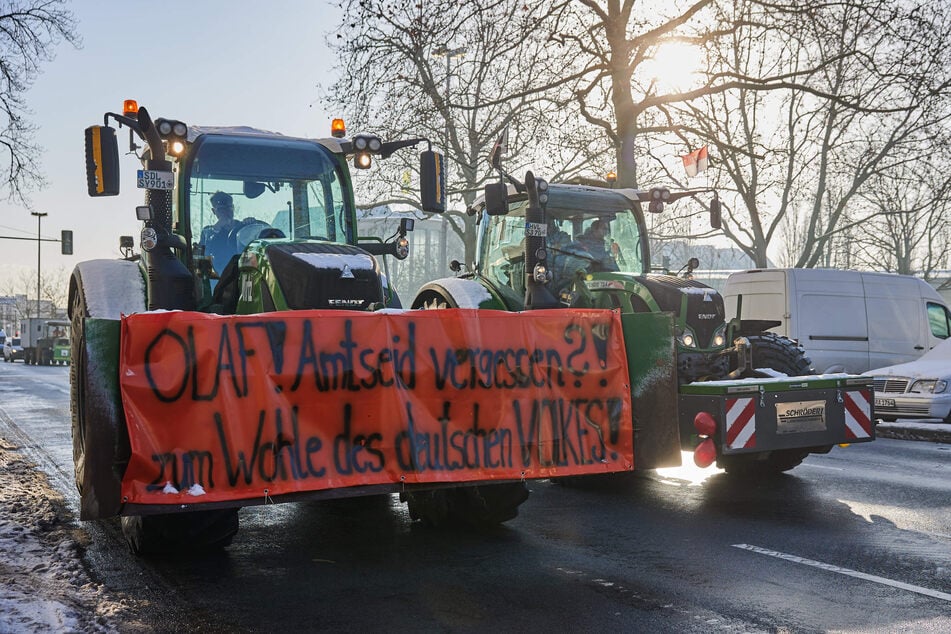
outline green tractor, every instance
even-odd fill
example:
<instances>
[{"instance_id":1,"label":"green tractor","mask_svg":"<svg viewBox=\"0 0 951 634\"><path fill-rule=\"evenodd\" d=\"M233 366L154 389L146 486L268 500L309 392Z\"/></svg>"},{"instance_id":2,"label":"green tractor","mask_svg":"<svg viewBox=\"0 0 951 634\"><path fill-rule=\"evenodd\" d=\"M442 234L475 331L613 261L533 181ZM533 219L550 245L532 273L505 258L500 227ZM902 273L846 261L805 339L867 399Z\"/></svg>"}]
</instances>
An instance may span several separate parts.
<instances>
[{"instance_id":1,"label":"green tractor","mask_svg":"<svg viewBox=\"0 0 951 634\"><path fill-rule=\"evenodd\" d=\"M166 508L129 508L119 493L130 456L130 439L118 386L119 320L121 315L161 310L197 311L227 315L312 309L362 311L402 307L376 256L406 257L412 221L404 220L391 240L359 236L349 161L359 168L426 139L385 142L371 134L346 138L343 128L324 139L295 138L252 128L196 127L171 119L153 119L145 109L129 101L123 114L105 113L104 124L86 129L87 184L90 196L113 196L119 192L119 157L116 130L109 121L129 129L130 152L140 149L135 140L144 141L137 186L145 191L145 203L135 209L142 226L139 255L132 253L131 239L123 237L124 260L93 260L79 264L70 278L69 301L72 330L71 400L75 475L81 498L81 519L88 520L119 516L132 551L141 553L226 545L238 530L237 507L204 509L172 513ZM528 494L523 482L482 487L472 481L466 487L445 487L427 507L441 519L496 522L512 518ZM441 155L428 149L420 154L420 199L423 210L440 214L445 206ZM411 512L426 519L427 511L411 504Z\"/></svg>"},{"instance_id":2,"label":"green tractor","mask_svg":"<svg viewBox=\"0 0 951 634\"><path fill-rule=\"evenodd\" d=\"M518 311L551 308L598 308L616 310L624 316L669 315L669 332L654 333L660 337L671 336L675 385L668 394L635 413L635 429L641 428L640 444L656 444L658 436L679 436L679 450L701 452L694 459L704 467L714 460L728 472L776 473L796 467L808 453L828 452L836 443L834 433L793 434L782 429L784 404L759 417L773 420L770 431L760 430L758 447L738 446L731 430L728 393L768 391L780 401L795 382L777 382L777 377L800 377L813 374L810 361L797 343L767 331L780 321L725 319L723 298L715 289L689 278L698 263L692 259L684 276L652 272L648 235L642 207L659 214L667 203L705 192L654 188L646 191L573 184L549 184L529 173L522 182L501 171L496 152L492 164L506 180L489 185L468 211L478 217L477 263L467 272L456 262L451 264L458 277L436 280L422 286L412 304L413 308L473 308ZM635 325L624 331L628 349L657 345L649 326ZM680 460L661 450L661 458L642 460L636 468L652 468ZM715 194L710 207L712 224L719 226L719 202ZM643 367L631 374L643 377L657 372L656 367ZM668 400L677 400L675 411L662 409ZM704 398L698 398L696 385L703 385ZM678 419L680 428L671 432L670 425ZM800 386L815 387L814 383L799 381Z\"/></svg>"}]
</instances>

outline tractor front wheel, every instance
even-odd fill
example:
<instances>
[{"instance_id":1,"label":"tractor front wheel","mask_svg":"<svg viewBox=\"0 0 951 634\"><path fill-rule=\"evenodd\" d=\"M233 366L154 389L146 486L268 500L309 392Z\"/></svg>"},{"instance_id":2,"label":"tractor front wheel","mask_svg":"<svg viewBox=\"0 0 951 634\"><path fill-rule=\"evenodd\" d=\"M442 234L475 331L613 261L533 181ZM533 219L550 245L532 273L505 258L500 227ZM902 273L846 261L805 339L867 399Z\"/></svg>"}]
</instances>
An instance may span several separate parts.
<instances>
[{"instance_id":1,"label":"tractor front wheel","mask_svg":"<svg viewBox=\"0 0 951 634\"><path fill-rule=\"evenodd\" d=\"M401 499L407 502L411 518L422 522L437 528L463 526L480 529L493 527L512 519L518 515L518 507L529 497L529 491L523 482L467 486L401 493Z\"/></svg>"},{"instance_id":2,"label":"tractor front wheel","mask_svg":"<svg viewBox=\"0 0 951 634\"><path fill-rule=\"evenodd\" d=\"M801 376L815 374L811 361L802 347L795 342L785 337L768 332L747 336L752 348L752 359L753 367L747 371L747 377L755 377L772 376L769 372L763 370L770 370L790 376Z\"/></svg>"},{"instance_id":3,"label":"tractor front wheel","mask_svg":"<svg viewBox=\"0 0 951 634\"><path fill-rule=\"evenodd\" d=\"M238 530L239 522L237 509L225 509L142 516L122 516L121 521L122 531L132 553L136 555L148 556L186 552L201 552L223 548L230 544Z\"/></svg>"}]
</instances>

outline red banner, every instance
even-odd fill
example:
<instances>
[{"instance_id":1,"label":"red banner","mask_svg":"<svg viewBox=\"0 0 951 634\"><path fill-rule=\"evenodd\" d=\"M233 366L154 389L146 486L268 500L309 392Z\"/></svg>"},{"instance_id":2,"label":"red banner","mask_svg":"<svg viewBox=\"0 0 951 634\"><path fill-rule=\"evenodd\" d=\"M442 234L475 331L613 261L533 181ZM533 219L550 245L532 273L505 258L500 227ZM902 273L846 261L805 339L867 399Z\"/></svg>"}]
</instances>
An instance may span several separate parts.
<instances>
[{"instance_id":1,"label":"red banner","mask_svg":"<svg viewBox=\"0 0 951 634\"><path fill-rule=\"evenodd\" d=\"M630 470L634 463L630 388L619 314L603 310L553 310L518 313L476 310L442 310L376 314L345 311L300 311L244 316L221 316L190 312L155 312L122 318L120 382L132 453L121 491L128 503L179 504L257 498L294 492L383 483L461 482L479 480L533 478Z\"/></svg>"}]
</instances>

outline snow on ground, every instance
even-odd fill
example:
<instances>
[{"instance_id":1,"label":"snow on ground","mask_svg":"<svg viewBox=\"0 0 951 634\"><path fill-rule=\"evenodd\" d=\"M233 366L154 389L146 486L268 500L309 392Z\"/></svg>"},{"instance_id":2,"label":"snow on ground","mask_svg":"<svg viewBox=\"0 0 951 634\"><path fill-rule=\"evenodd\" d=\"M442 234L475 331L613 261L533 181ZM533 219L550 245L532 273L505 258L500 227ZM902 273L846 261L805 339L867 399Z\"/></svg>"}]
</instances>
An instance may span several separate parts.
<instances>
[{"instance_id":1,"label":"snow on ground","mask_svg":"<svg viewBox=\"0 0 951 634\"><path fill-rule=\"evenodd\" d=\"M115 632L135 622L135 602L111 596L105 588L91 579L81 559L83 535L61 496L51 487L44 474L23 456L13 444L0 437L0 632L32 633L47 632Z\"/></svg>"}]
</instances>

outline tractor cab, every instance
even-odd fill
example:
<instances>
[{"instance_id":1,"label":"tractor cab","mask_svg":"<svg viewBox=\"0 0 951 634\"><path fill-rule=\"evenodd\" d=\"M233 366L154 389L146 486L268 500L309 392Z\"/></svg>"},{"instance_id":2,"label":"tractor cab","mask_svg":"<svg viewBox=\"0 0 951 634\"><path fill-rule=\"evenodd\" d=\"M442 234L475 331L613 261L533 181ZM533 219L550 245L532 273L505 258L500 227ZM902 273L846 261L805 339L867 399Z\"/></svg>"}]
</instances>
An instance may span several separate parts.
<instances>
[{"instance_id":1,"label":"tractor cab","mask_svg":"<svg viewBox=\"0 0 951 634\"><path fill-rule=\"evenodd\" d=\"M556 295L565 292L577 277L605 272L645 274L649 265L649 248L642 215L637 206L636 194L625 190L608 190L576 185L552 185L548 189L548 198L544 208L545 216L544 232L547 240L547 265L552 279L551 284ZM519 297L525 297L525 269L526 212L529 204L527 195L514 192L506 198L507 206L505 214L486 215L479 227L479 270L505 295L510 291ZM475 212L482 212L485 204L481 200L475 204Z\"/></svg>"},{"instance_id":2,"label":"tractor cab","mask_svg":"<svg viewBox=\"0 0 951 634\"><path fill-rule=\"evenodd\" d=\"M242 252L254 240L312 240L354 245L356 232L352 201L345 193L350 191L346 173L341 163L327 147L315 141L289 138L263 132L253 135L217 132L206 134L199 128L191 128L195 138L184 164L180 182L186 191L178 192L180 223L187 228L188 238L196 257L209 257L214 270L220 275L233 257Z\"/></svg>"}]
</instances>

